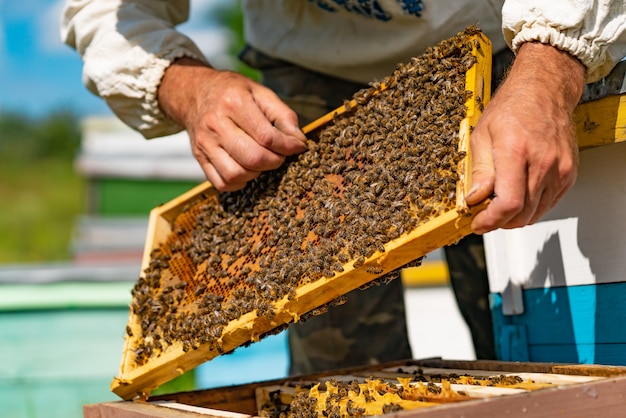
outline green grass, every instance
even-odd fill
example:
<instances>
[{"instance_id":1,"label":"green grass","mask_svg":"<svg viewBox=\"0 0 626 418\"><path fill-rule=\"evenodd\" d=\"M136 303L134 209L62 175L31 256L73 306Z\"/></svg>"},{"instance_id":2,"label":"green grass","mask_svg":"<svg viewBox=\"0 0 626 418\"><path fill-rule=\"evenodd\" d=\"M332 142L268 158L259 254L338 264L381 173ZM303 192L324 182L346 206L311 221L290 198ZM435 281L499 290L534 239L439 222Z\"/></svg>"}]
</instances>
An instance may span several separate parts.
<instances>
[{"instance_id":1,"label":"green grass","mask_svg":"<svg viewBox=\"0 0 626 418\"><path fill-rule=\"evenodd\" d=\"M0 263L19 263L56 261L69 259L74 224L78 216L84 209L84 180L74 171L72 159L58 157L40 158L19 161L5 157L0 159L0 225Z\"/></svg>"}]
</instances>

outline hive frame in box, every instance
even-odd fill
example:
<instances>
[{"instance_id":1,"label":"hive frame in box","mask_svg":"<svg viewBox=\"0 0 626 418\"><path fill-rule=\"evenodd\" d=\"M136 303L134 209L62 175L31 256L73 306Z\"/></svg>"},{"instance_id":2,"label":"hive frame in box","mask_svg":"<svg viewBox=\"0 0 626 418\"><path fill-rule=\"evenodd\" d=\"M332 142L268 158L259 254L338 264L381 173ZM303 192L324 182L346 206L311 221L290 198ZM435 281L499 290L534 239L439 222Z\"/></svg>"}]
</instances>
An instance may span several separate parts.
<instances>
[{"instance_id":1,"label":"hive frame in box","mask_svg":"<svg viewBox=\"0 0 626 418\"><path fill-rule=\"evenodd\" d=\"M454 416L473 418L504 415L529 417L586 416L622 417L624 405L623 394L626 389L626 368L614 366L488 361L441 360L431 359L398 361L391 363L357 367L346 369L218 388L156 396L148 402L109 402L84 406L84 418L108 417L113 418L148 418L165 417L191 418L201 416L228 418L247 418L256 417L258 413L259 392L278 386L310 383L317 381L348 376L391 376L400 368L418 368L425 374L450 374L480 376L519 375L536 381L553 383L554 387L543 388L507 394L491 386L475 387L482 392L465 401L439 404L431 407L402 411L400 416L438 418Z\"/></svg>"},{"instance_id":2,"label":"hive frame in box","mask_svg":"<svg viewBox=\"0 0 626 418\"><path fill-rule=\"evenodd\" d=\"M450 210L424 223L413 230L385 244L385 253L377 252L365 260L363 266L374 265L381 267L383 272L374 276L347 264L344 271L331 278L322 278L297 288L295 298L286 297L274 303L276 314L272 321L250 312L229 323L223 328L221 340L221 351L228 352L263 335L280 325L294 321L294 313L304 314L349 292L434 250L457 241L471 232L471 222L474 215L486 207L487 201L470 208L465 204L466 193L470 183L471 154L469 147L469 136L490 96L491 60L491 43L481 32L472 36L473 54L478 60L466 73L466 89L473 92L465 103L467 110L465 118L461 121L459 133L459 149L466 153L456 169L459 176L456 194L456 210ZM111 390L124 399L131 399L138 396L147 396L151 390L168 381L220 354L217 349L202 345L196 350L184 351L182 342L176 341L156 358L151 358L143 365L134 364L135 340L126 334L121 366L119 374L111 384ZM171 231L171 223L190 205L218 192L206 181L186 193L151 211L142 265L142 271L150 264L152 251L165 241ZM339 114L348 110L343 106L303 128L304 133L308 133L330 122ZM134 335L141 335L137 316L131 311L128 324Z\"/></svg>"}]
</instances>

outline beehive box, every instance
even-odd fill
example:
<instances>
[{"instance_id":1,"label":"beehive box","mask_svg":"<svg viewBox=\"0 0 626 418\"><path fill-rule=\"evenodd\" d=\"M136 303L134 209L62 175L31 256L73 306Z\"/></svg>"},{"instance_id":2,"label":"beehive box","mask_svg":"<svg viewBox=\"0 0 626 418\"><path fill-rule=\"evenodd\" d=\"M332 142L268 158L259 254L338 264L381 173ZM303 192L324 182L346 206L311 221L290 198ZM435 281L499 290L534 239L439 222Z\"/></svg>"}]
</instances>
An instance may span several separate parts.
<instances>
[{"instance_id":1,"label":"beehive box","mask_svg":"<svg viewBox=\"0 0 626 418\"><path fill-rule=\"evenodd\" d=\"M626 249L623 208L626 203L626 169L623 163L626 157L626 85L622 87L626 72L626 61L619 63L607 77L586 87L584 98L588 100L576 107L574 117L580 158L576 182L559 203L536 223L521 229L493 231L485 235L485 251L490 284L490 296L498 359L511 361L551 361L626 365L626 333L622 325L626 314L626 260L624 256Z\"/></svg>"},{"instance_id":2,"label":"beehive box","mask_svg":"<svg viewBox=\"0 0 626 418\"><path fill-rule=\"evenodd\" d=\"M595 365L575 365L547 363L518 363L494 361L459 361L435 359L401 361L374 366L362 367L228 387L158 396L148 402L124 401L87 405L84 409L84 418L115 417L124 418L174 417L181 418L204 416L231 418L247 418L255 416L274 417L280 411L286 416L316 417L306 408L291 408L290 403L294 393L307 393L319 383L323 399L326 381L335 386L349 385L354 388L354 383L378 382L376 388L386 390L408 384L414 392L425 390L425 394L415 396L414 408L398 411L399 402L389 402L387 408L393 416L414 417L454 417L477 418L497 416L552 417L558 416L577 417L599 416L606 417L623 417L624 405L623 393L626 389L626 368ZM352 402L353 414L346 413L348 402L343 402L342 416L367 416L358 410L361 406ZM374 394L368 404L379 403L379 394ZM347 396L355 396L351 388L343 392ZM342 395L337 391L334 399L340 399ZM399 390L395 393L408 397ZM332 402L327 405L332 409Z\"/></svg>"},{"instance_id":3,"label":"beehive box","mask_svg":"<svg viewBox=\"0 0 626 418\"><path fill-rule=\"evenodd\" d=\"M404 65L400 65L393 74L359 93L337 110L302 129L308 134L308 151L291 158L280 169L264 173L240 191L218 194L208 182L152 211L143 262L143 272L134 289L120 374L112 384L112 390L124 399L148 395L151 389L214 357L283 329L286 325L323 312L329 304L340 304L346 292L393 279L397 268L417 262L430 251L456 241L470 233L471 218L488 203L469 208L463 203L469 176L469 134L490 94L491 44L477 28L469 28Z\"/></svg>"}]
</instances>

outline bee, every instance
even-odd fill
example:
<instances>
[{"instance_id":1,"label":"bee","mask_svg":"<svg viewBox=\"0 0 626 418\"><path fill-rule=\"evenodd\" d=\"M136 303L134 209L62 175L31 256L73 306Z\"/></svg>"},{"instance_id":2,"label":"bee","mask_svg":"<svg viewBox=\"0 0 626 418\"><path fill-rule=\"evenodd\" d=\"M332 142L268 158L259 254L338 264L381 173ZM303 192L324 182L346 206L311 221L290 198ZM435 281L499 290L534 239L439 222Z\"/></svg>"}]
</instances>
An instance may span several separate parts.
<instances>
[{"instance_id":1,"label":"bee","mask_svg":"<svg viewBox=\"0 0 626 418\"><path fill-rule=\"evenodd\" d=\"M480 97L478 94L475 98L477 108L482 112L484 110L484 106L481 95Z\"/></svg>"},{"instance_id":2,"label":"bee","mask_svg":"<svg viewBox=\"0 0 626 418\"><path fill-rule=\"evenodd\" d=\"M343 272L344 270L343 265L340 263L338 262L333 264L332 269L333 270L337 272Z\"/></svg>"},{"instance_id":3,"label":"bee","mask_svg":"<svg viewBox=\"0 0 626 418\"><path fill-rule=\"evenodd\" d=\"M383 268L376 266L368 266L366 270L367 273L375 275L380 274L384 271Z\"/></svg>"},{"instance_id":4,"label":"bee","mask_svg":"<svg viewBox=\"0 0 626 418\"><path fill-rule=\"evenodd\" d=\"M331 267L327 267L323 269L323 276L327 278L331 278L335 276L335 272L333 271Z\"/></svg>"},{"instance_id":5,"label":"bee","mask_svg":"<svg viewBox=\"0 0 626 418\"><path fill-rule=\"evenodd\" d=\"M358 268L364 264L365 258L361 256L353 263L353 268Z\"/></svg>"},{"instance_id":6,"label":"bee","mask_svg":"<svg viewBox=\"0 0 626 418\"><path fill-rule=\"evenodd\" d=\"M206 284L203 283L199 285L194 292L195 297L196 296L199 296L204 293L207 287Z\"/></svg>"}]
</instances>

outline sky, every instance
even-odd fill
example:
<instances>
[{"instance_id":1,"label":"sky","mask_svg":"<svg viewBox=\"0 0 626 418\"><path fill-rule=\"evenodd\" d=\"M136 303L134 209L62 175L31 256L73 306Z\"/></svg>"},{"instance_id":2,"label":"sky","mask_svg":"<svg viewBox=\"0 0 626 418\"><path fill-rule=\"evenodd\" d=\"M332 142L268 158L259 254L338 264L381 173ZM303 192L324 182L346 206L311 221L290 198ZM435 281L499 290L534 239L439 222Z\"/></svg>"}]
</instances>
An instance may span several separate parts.
<instances>
[{"instance_id":1,"label":"sky","mask_svg":"<svg viewBox=\"0 0 626 418\"><path fill-rule=\"evenodd\" d=\"M103 101L92 94L83 86L81 79L82 63L76 52L62 42L59 31L60 16L64 0L0 0L0 112L14 111L37 117L62 109L69 109L82 116L111 114ZM191 19L178 28L197 42L209 59L222 53L227 34L206 24L206 15L215 3L204 0L191 0Z\"/></svg>"}]
</instances>

